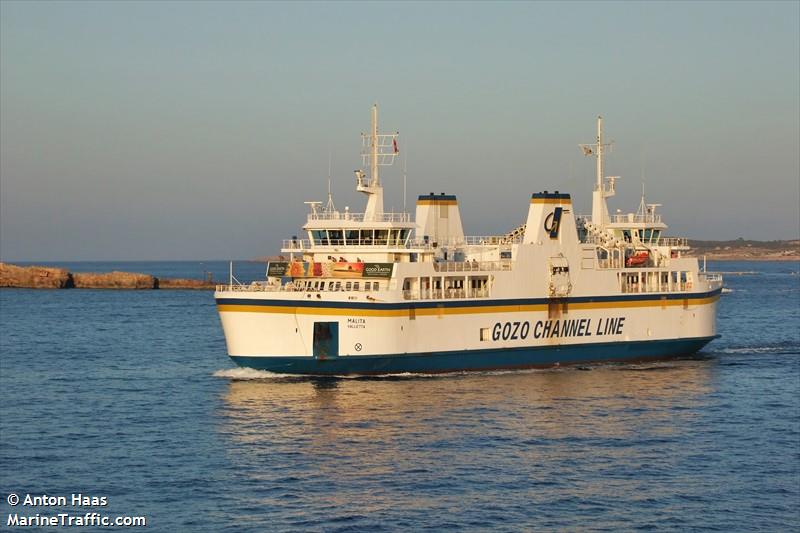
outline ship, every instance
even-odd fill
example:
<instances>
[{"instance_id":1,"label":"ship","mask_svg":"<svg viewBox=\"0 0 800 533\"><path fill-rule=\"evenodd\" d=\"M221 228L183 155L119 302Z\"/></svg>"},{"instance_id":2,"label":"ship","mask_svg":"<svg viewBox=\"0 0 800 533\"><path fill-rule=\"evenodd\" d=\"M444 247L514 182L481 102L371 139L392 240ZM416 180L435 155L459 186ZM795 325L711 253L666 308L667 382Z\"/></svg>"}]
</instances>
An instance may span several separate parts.
<instances>
[{"instance_id":1,"label":"ship","mask_svg":"<svg viewBox=\"0 0 800 533\"><path fill-rule=\"evenodd\" d=\"M231 271L228 283L216 287L215 298L230 358L240 366L282 374L359 375L477 371L550 367L564 365L644 361L690 356L717 337L716 309L722 288L722 276L701 269L698 259L690 256L687 238L667 236L659 204L646 203L643 195L637 212L609 214L608 199L615 195L619 176L605 176L605 157L611 145L604 140L602 117L598 117L595 143L579 145L584 155L597 161L591 215L576 214L570 193L545 190L531 194L523 224L501 235L465 236L456 195L425 193L416 199L415 214L385 211L380 169L397 162L399 133L378 133L378 105L371 109L371 131L362 134L362 170L355 171L355 188L367 197L363 213L336 209L329 189L327 205L311 200L302 236L284 240L278 260L268 262L264 279L240 284Z\"/></svg>"}]
</instances>

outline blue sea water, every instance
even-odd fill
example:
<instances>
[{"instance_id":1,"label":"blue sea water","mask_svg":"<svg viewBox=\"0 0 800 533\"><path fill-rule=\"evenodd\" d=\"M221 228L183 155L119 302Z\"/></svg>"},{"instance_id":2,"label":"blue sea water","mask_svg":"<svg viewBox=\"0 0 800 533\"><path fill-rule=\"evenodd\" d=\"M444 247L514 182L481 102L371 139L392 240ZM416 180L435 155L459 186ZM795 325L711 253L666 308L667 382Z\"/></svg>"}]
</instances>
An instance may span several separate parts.
<instances>
[{"instance_id":1,"label":"blue sea water","mask_svg":"<svg viewBox=\"0 0 800 533\"><path fill-rule=\"evenodd\" d=\"M695 358L668 362L530 371L372 378L298 378L237 369L229 362L211 292L201 291L1 290L0 304L0 530L9 530L7 515L97 511L105 515L142 515L153 531L413 531L628 530L797 531L800 527L800 276L798 263L724 263L711 264L708 270L756 272L744 275L727 275L719 313L719 338ZM187 263L98 263L65 265L74 271L138 270L164 276L227 278L227 262ZM106 507L11 507L6 500L9 493L63 495L78 493L108 497ZM237 264L239 279L255 279L263 273L263 264Z\"/></svg>"}]
</instances>

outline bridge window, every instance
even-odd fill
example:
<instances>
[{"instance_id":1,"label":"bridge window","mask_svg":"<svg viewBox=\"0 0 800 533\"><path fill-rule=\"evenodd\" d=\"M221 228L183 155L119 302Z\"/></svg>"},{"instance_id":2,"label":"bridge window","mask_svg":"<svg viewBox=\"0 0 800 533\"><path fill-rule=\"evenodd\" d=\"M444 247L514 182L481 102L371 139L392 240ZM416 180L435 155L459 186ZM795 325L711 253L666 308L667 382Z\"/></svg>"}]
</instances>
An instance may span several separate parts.
<instances>
[{"instance_id":1,"label":"bridge window","mask_svg":"<svg viewBox=\"0 0 800 533\"><path fill-rule=\"evenodd\" d=\"M312 237L315 244L322 245L328 245L328 240L326 230L312 230Z\"/></svg>"},{"instance_id":2,"label":"bridge window","mask_svg":"<svg viewBox=\"0 0 800 533\"><path fill-rule=\"evenodd\" d=\"M332 245L339 245L343 244L343 230L328 230L329 236Z\"/></svg>"},{"instance_id":3,"label":"bridge window","mask_svg":"<svg viewBox=\"0 0 800 533\"><path fill-rule=\"evenodd\" d=\"M347 243L352 245L359 244L359 230L346 230L345 235Z\"/></svg>"},{"instance_id":4,"label":"bridge window","mask_svg":"<svg viewBox=\"0 0 800 533\"><path fill-rule=\"evenodd\" d=\"M371 245L373 240L372 231L374 230L362 230L364 229L360 230L360 236L361 244L364 245Z\"/></svg>"},{"instance_id":5,"label":"bridge window","mask_svg":"<svg viewBox=\"0 0 800 533\"><path fill-rule=\"evenodd\" d=\"M388 230L375 230L375 244L379 245L383 245L387 244L388 236Z\"/></svg>"}]
</instances>

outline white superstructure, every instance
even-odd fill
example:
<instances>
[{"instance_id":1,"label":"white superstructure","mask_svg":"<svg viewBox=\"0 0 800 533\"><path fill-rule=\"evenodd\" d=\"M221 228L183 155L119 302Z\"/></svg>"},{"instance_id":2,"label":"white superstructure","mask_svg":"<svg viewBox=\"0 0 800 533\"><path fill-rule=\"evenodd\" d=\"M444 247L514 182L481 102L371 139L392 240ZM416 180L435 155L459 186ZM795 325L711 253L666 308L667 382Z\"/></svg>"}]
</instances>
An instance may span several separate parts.
<instances>
[{"instance_id":1,"label":"white superstructure","mask_svg":"<svg viewBox=\"0 0 800 533\"><path fill-rule=\"evenodd\" d=\"M617 177L605 177L602 119L598 117L596 143L581 146L585 155L596 157L597 169L591 216L575 215L570 194L545 191L531 195L526 223L504 235L465 237L456 196L441 194L419 195L414 219L407 213L384 212L380 167L395 162L398 134L379 134L376 105L369 134L363 134L363 155L371 173L356 171L356 189L368 196L364 213L336 210L330 198L326 206L312 201L302 237L285 241L282 250L286 260L269 263L266 280L248 285L232 283L220 286L215 294L230 355L240 365L280 372L323 374L375 373L530 367L593 361L662 358L693 353L715 337L716 304L721 288L721 277L701 272L696 258L682 256L688 249L686 239L663 236L666 227L653 204L642 202L637 213L609 215L606 199L614 195Z\"/></svg>"}]
</instances>

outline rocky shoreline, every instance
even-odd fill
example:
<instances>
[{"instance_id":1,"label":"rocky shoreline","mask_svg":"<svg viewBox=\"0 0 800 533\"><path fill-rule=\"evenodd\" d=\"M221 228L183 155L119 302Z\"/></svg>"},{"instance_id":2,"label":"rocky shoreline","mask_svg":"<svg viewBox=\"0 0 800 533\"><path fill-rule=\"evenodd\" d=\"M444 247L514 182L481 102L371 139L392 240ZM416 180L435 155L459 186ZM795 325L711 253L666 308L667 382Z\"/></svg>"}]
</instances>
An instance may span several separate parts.
<instances>
[{"instance_id":1,"label":"rocky shoreline","mask_svg":"<svg viewBox=\"0 0 800 533\"><path fill-rule=\"evenodd\" d=\"M21 266L5 263L0 263L0 288L70 289L110 289L133 290L175 289L214 290L215 284L210 280L203 280L179 278L159 278L148 274L113 271L108 273L73 273L62 268L38 266Z\"/></svg>"},{"instance_id":2,"label":"rocky shoreline","mask_svg":"<svg viewBox=\"0 0 800 533\"><path fill-rule=\"evenodd\" d=\"M710 241L690 240L691 253L695 256L701 258L705 256L707 260L724 261L800 261L800 240L756 241L740 239L728 241Z\"/></svg>"}]
</instances>

